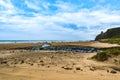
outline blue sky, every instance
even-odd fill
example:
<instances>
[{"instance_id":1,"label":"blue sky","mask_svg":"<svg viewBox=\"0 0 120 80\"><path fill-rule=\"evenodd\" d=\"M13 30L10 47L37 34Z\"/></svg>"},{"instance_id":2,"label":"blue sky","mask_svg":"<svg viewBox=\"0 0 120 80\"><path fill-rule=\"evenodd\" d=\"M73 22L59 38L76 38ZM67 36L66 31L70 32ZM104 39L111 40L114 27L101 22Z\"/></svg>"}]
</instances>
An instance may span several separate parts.
<instances>
[{"instance_id":1,"label":"blue sky","mask_svg":"<svg viewBox=\"0 0 120 80\"><path fill-rule=\"evenodd\" d=\"M106 29L114 27L119 27L120 25L120 8L119 3L120 5L120 0L0 0L0 40L47 40L90 40L94 39L96 35L100 33L102 31L106 31Z\"/></svg>"}]
</instances>

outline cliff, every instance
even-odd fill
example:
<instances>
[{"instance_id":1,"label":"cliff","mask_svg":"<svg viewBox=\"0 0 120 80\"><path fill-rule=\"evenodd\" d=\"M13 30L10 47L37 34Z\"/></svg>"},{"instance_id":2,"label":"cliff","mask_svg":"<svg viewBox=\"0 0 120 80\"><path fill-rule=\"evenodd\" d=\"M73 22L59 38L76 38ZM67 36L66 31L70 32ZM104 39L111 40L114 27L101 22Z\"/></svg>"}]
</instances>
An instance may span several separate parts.
<instances>
[{"instance_id":1,"label":"cliff","mask_svg":"<svg viewBox=\"0 0 120 80\"><path fill-rule=\"evenodd\" d=\"M118 38L120 38L120 27L116 27L118 28L113 28L109 29L105 32L102 31L99 35L96 36L95 40L97 41L103 39Z\"/></svg>"}]
</instances>

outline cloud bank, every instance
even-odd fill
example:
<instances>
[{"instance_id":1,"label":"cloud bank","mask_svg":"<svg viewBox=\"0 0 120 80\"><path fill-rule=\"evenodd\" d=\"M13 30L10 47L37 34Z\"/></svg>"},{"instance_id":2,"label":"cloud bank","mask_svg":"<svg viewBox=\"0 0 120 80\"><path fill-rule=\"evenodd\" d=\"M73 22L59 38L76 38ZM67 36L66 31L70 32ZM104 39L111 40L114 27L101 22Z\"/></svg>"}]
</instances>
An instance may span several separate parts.
<instances>
[{"instance_id":1,"label":"cloud bank","mask_svg":"<svg viewBox=\"0 0 120 80\"><path fill-rule=\"evenodd\" d=\"M89 40L94 39L96 35L102 31L104 31L109 28L115 27L119 27L120 25L120 10L119 6L120 0L89 0L86 2L83 0L53 0L27 0L0 0L0 39L22 39L41 40Z\"/></svg>"}]
</instances>

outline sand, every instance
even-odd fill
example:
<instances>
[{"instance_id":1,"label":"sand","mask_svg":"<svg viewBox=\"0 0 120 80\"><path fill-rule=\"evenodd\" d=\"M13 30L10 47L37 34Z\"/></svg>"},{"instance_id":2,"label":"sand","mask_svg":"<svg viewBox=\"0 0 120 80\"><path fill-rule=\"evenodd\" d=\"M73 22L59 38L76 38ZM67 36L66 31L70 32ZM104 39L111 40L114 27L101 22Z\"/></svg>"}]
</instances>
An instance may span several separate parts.
<instances>
[{"instance_id":1,"label":"sand","mask_svg":"<svg viewBox=\"0 0 120 80\"><path fill-rule=\"evenodd\" d=\"M93 41L89 42L51 42L50 44L53 46L79 46L77 47L81 46L84 47L82 46L87 47L101 48L114 47L120 47L120 45L116 44L103 43L96 41ZM37 47L41 47L43 43L10 43L8 44L0 44L0 50L9 50L14 49L12 50L17 49L31 49L31 48L36 46Z\"/></svg>"},{"instance_id":2,"label":"sand","mask_svg":"<svg viewBox=\"0 0 120 80\"><path fill-rule=\"evenodd\" d=\"M111 70L112 70L111 66L115 66L116 65L112 64L100 62L94 61L89 58L97 53L78 53L74 52L58 51L26 51L26 50L21 52L21 51L18 50L16 51L10 55L1 56L5 58L6 58L7 63L3 64L0 65L0 80L119 80L120 78L120 73L118 70L116 74L113 74L109 72L106 71ZM23 63L20 61L24 60L24 62ZM8 54L10 53L5 51L3 52L6 52Z\"/></svg>"},{"instance_id":3,"label":"sand","mask_svg":"<svg viewBox=\"0 0 120 80\"><path fill-rule=\"evenodd\" d=\"M92 43L91 42L89 46L98 48L102 48L115 47L120 47L120 45L116 44L105 43L97 42L97 41Z\"/></svg>"},{"instance_id":4,"label":"sand","mask_svg":"<svg viewBox=\"0 0 120 80\"><path fill-rule=\"evenodd\" d=\"M120 67L114 64L107 62L99 62L91 59L91 57L95 55L97 53L84 53L65 51L46 51L34 50L36 51L28 50L0 50L0 80L120 80L120 74L119 70L116 70L114 69L115 67L120 68ZM94 44L91 46L99 46ZM111 74L111 71L115 71L117 73L112 72ZM106 45L109 47L111 47L107 45L109 44Z\"/></svg>"}]
</instances>

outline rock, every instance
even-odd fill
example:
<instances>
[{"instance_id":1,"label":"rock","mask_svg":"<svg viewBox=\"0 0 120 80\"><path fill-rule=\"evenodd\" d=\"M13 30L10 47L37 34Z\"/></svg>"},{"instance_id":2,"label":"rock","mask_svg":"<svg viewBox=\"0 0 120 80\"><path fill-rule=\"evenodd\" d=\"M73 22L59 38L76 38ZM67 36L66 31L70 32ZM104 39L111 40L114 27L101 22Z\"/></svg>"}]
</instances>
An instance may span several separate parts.
<instances>
[{"instance_id":1,"label":"rock","mask_svg":"<svg viewBox=\"0 0 120 80\"><path fill-rule=\"evenodd\" d=\"M65 66L61 67L66 70L72 70L74 68L70 67L63 67Z\"/></svg>"},{"instance_id":2,"label":"rock","mask_svg":"<svg viewBox=\"0 0 120 80\"><path fill-rule=\"evenodd\" d=\"M45 61L41 60L40 59L40 63L43 63Z\"/></svg>"},{"instance_id":3,"label":"rock","mask_svg":"<svg viewBox=\"0 0 120 80\"><path fill-rule=\"evenodd\" d=\"M60 67L63 68L64 68L64 66Z\"/></svg>"},{"instance_id":4,"label":"rock","mask_svg":"<svg viewBox=\"0 0 120 80\"><path fill-rule=\"evenodd\" d=\"M74 68L67 67L63 69L67 70L72 70Z\"/></svg>"},{"instance_id":5,"label":"rock","mask_svg":"<svg viewBox=\"0 0 120 80\"><path fill-rule=\"evenodd\" d=\"M42 63L41 66L44 66L46 64Z\"/></svg>"},{"instance_id":6,"label":"rock","mask_svg":"<svg viewBox=\"0 0 120 80\"><path fill-rule=\"evenodd\" d=\"M47 66L47 68L50 68L50 66Z\"/></svg>"},{"instance_id":7,"label":"rock","mask_svg":"<svg viewBox=\"0 0 120 80\"><path fill-rule=\"evenodd\" d=\"M119 71L120 71L120 67L112 66L111 68L114 70Z\"/></svg>"},{"instance_id":8,"label":"rock","mask_svg":"<svg viewBox=\"0 0 120 80\"><path fill-rule=\"evenodd\" d=\"M30 59L28 57L27 60L26 58L24 62L27 64L29 64L30 63Z\"/></svg>"},{"instance_id":9,"label":"rock","mask_svg":"<svg viewBox=\"0 0 120 80\"><path fill-rule=\"evenodd\" d=\"M81 70L81 68L80 67L76 67L76 70Z\"/></svg>"},{"instance_id":10,"label":"rock","mask_svg":"<svg viewBox=\"0 0 120 80\"><path fill-rule=\"evenodd\" d=\"M76 65L76 63L73 63L73 65Z\"/></svg>"},{"instance_id":11,"label":"rock","mask_svg":"<svg viewBox=\"0 0 120 80\"><path fill-rule=\"evenodd\" d=\"M116 59L114 59L114 62L118 62L118 60Z\"/></svg>"},{"instance_id":12,"label":"rock","mask_svg":"<svg viewBox=\"0 0 120 80\"><path fill-rule=\"evenodd\" d=\"M109 70L106 71L109 73Z\"/></svg>"},{"instance_id":13,"label":"rock","mask_svg":"<svg viewBox=\"0 0 120 80\"><path fill-rule=\"evenodd\" d=\"M51 59L55 58L53 57L55 56L51 56Z\"/></svg>"},{"instance_id":14,"label":"rock","mask_svg":"<svg viewBox=\"0 0 120 80\"><path fill-rule=\"evenodd\" d=\"M90 68L91 71L95 71L95 68L91 67Z\"/></svg>"},{"instance_id":15,"label":"rock","mask_svg":"<svg viewBox=\"0 0 120 80\"><path fill-rule=\"evenodd\" d=\"M35 64L31 63L29 64L32 66Z\"/></svg>"},{"instance_id":16,"label":"rock","mask_svg":"<svg viewBox=\"0 0 120 80\"><path fill-rule=\"evenodd\" d=\"M118 71L112 70L111 69L110 73L116 74L117 72Z\"/></svg>"},{"instance_id":17,"label":"rock","mask_svg":"<svg viewBox=\"0 0 120 80\"><path fill-rule=\"evenodd\" d=\"M7 61L2 61L1 64L7 64Z\"/></svg>"},{"instance_id":18,"label":"rock","mask_svg":"<svg viewBox=\"0 0 120 80\"><path fill-rule=\"evenodd\" d=\"M20 64L23 64L24 62L24 60L22 60L21 59Z\"/></svg>"}]
</instances>

